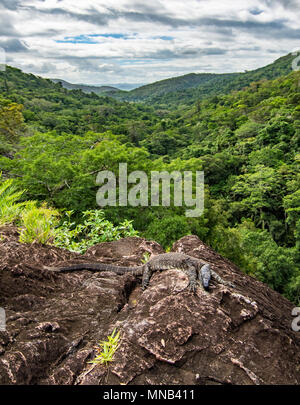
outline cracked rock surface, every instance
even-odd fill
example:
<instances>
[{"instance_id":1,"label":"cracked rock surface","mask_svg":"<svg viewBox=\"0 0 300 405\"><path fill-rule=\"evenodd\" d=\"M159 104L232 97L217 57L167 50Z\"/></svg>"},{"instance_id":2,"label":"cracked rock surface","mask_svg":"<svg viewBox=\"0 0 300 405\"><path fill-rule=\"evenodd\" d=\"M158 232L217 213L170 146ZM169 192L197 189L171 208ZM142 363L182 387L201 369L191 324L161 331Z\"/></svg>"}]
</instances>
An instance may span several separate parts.
<instances>
[{"instance_id":1,"label":"cracked rock surface","mask_svg":"<svg viewBox=\"0 0 300 405\"><path fill-rule=\"evenodd\" d=\"M155 242L136 237L95 245L82 255L50 246L19 244L16 227L9 226L0 228L0 306L6 310L7 331L0 333L0 384L92 385L109 384L300 384L300 332L294 332L291 327L292 319L291 312L294 305L265 285L241 272L235 265L215 252L195 236L186 236L175 243L171 250L184 253L206 260L221 277L234 283L235 289L213 282L208 293L199 287L194 294L185 289L189 281L184 273L177 269L154 273L146 290L142 292L139 280L130 274L120 276L109 272L93 272L81 270L70 273L51 273L42 266L53 266L63 263L74 263L87 260L128 266L141 264L145 253L152 254L163 253L163 249ZM95 355L97 343L107 338L115 327L121 333L121 342L109 367L89 364Z\"/></svg>"}]
</instances>

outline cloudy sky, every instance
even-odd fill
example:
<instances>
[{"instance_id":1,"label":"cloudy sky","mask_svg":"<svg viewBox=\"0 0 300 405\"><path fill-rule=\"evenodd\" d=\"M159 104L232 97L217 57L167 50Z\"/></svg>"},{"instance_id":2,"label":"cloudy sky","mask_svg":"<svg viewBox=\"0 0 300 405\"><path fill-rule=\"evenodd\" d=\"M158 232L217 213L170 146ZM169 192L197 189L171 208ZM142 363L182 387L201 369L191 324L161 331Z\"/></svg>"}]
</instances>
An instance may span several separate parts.
<instances>
[{"instance_id":1,"label":"cloudy sky","mask_svg":"<svg viewBox=\"0 0 300 405\"><path fill-rule=\"evenodd\" d=\"M300 48L300 0L108 0L0 0L0 59L5 52L7 64L44 77L59 78L75 83L97 84L120 83L147 83L192 72L232 72L248 70L263 66L288 53Z\"/></svg>"}]
</instances>

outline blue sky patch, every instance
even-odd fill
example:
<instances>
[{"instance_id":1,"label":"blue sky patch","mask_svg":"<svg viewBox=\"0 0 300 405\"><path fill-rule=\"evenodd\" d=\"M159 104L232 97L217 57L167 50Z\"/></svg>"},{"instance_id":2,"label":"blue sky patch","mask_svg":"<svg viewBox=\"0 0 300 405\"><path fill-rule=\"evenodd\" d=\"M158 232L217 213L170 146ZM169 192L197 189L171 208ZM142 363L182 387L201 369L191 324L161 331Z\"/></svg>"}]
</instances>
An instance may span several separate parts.
<instances>
[{"instance_id":1,"label":"blue sky patch","mask_svg":"<svg viewBox=\"0 0 300 405\"><path fill-rule=\"evenodd\" d=\"M135 33L128 35L129 34L115 33L104 33L102 34L83 34L76 36L67 36L62 40L57 40L54 42L59 43L70 43L77 44L75 43L88 44L95 44L100 43L94 39L97 38L107 38L122 39L126 40L137 36L137 34ZM170 41L174 39L176 37L170 36L155 36L151 38L154 39L158 39L166 41Z\"/></svg>"},{"instance_id":2,"label":"blue sky patch","mask_svg":"<svg viewBox=\"0 0 300 405\"><path fill-rule=\"evenodd\" d=\"M125 34L119 33L105 33L103 34L90 34L86 35L82 34L77 36L67 36L62 40L57 40L54 42L59 43L70 43L77 44L75 43L91 44L95 44L100 43L94 39L97 38L109 38L122 39L126 39L129 37Z\"/></svg>"},{"instance_id":3,"label":"blue sky patch","mask_svg":"<svg viewBox=\"0 0 300 405\"><path fill-rule=\"evenodd\" d=\"M254 9L250 9L249 12L253 15L259 15L263 13L263 10L261 10L257 8L252 8Z\"/></svg>"},{"instance_id":4,"label":"blue sky patch","mask_svg":"<svg viewBox=\"0 0 300 405\"><path fill-rule=\"evenodd\" d=\"M114 38L118 39L123 38L125 39L128 38L128 35L119 33L106 33L104 34L92 34L88 36L91 37L99 37L110 38Z\"/></svg>"},{"instance_id":5,"label":"blue sky patch","mask_svg":"<svg viewBox=\"0 0 300 405\"><path fill-rule=\"evenodd\" d=\"M57 40L54 42L59 43L72 43L74 44L79 43L90 44L94 44L98 43L98 42L92 39L91 36L87 35L80 35L76 36L68 36L63 38L65 39L61 40Z\"/></svg>"},{"instance_id":6,"label":"blue sky patch","mask_svg":"<svg viewBox=\"0 0 300 405\"><path fill-rule=\"evenodd\" d=\"M155 39L160 39L165 41L169 41L174 39L174 37L170 36L156 36L152 38Z\"/></svg>"}]
</instances>

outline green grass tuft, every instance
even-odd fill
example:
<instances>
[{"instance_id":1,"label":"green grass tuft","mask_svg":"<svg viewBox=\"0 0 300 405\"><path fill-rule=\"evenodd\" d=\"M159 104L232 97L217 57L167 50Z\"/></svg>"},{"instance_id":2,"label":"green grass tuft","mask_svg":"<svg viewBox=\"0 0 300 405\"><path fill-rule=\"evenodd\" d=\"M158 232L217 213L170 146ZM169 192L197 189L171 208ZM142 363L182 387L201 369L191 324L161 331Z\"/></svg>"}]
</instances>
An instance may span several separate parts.
<instances>
[{"instance_id":1,"label":"green grass tuft","mask_svg":"<svg viewBox=\"0 0 300 405\"><path fill-rule=\"evenodd\" d=\"M120 332L116 332L116 329L114 329L111 335L106 338L109 340L105 341L100 341L97 349L98 353L94 360L93 360L88 363L99 364L103 364L108 365L113 359L115 353L120 343Z\"/></svg>"}]
</instances>

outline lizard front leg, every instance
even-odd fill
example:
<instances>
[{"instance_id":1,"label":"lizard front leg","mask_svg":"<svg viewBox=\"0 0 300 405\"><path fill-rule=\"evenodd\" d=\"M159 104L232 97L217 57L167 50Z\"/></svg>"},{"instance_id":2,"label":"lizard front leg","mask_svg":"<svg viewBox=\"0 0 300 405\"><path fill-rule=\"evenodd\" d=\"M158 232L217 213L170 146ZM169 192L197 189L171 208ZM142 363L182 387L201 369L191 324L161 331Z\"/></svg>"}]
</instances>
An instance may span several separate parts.
<instances>
[{"instance_id":1,"label":"lizard front leg","mask_svg":"<svg viewBox=\"0 0 300 405\"><path fill-rule=\"evenodd\" d=\"M147 287L149 283L152 273L152 271L149 265L146 263L144 267L142 281L142 288L144 291Z\"/></svg>"},{"instance_id":2,"label":"lizard front leg","mask_svg":"<svg viewBox=\"0 0 300 405\"><path fill-rule=\"evenodd\" d=\"M189 279L189 283L187 287L189 287L189 289L191 292L195 292L197 284L197 271L195 267L193 266L189 266L186 271L187 274Z\"/></svg>"}]
</instances>

